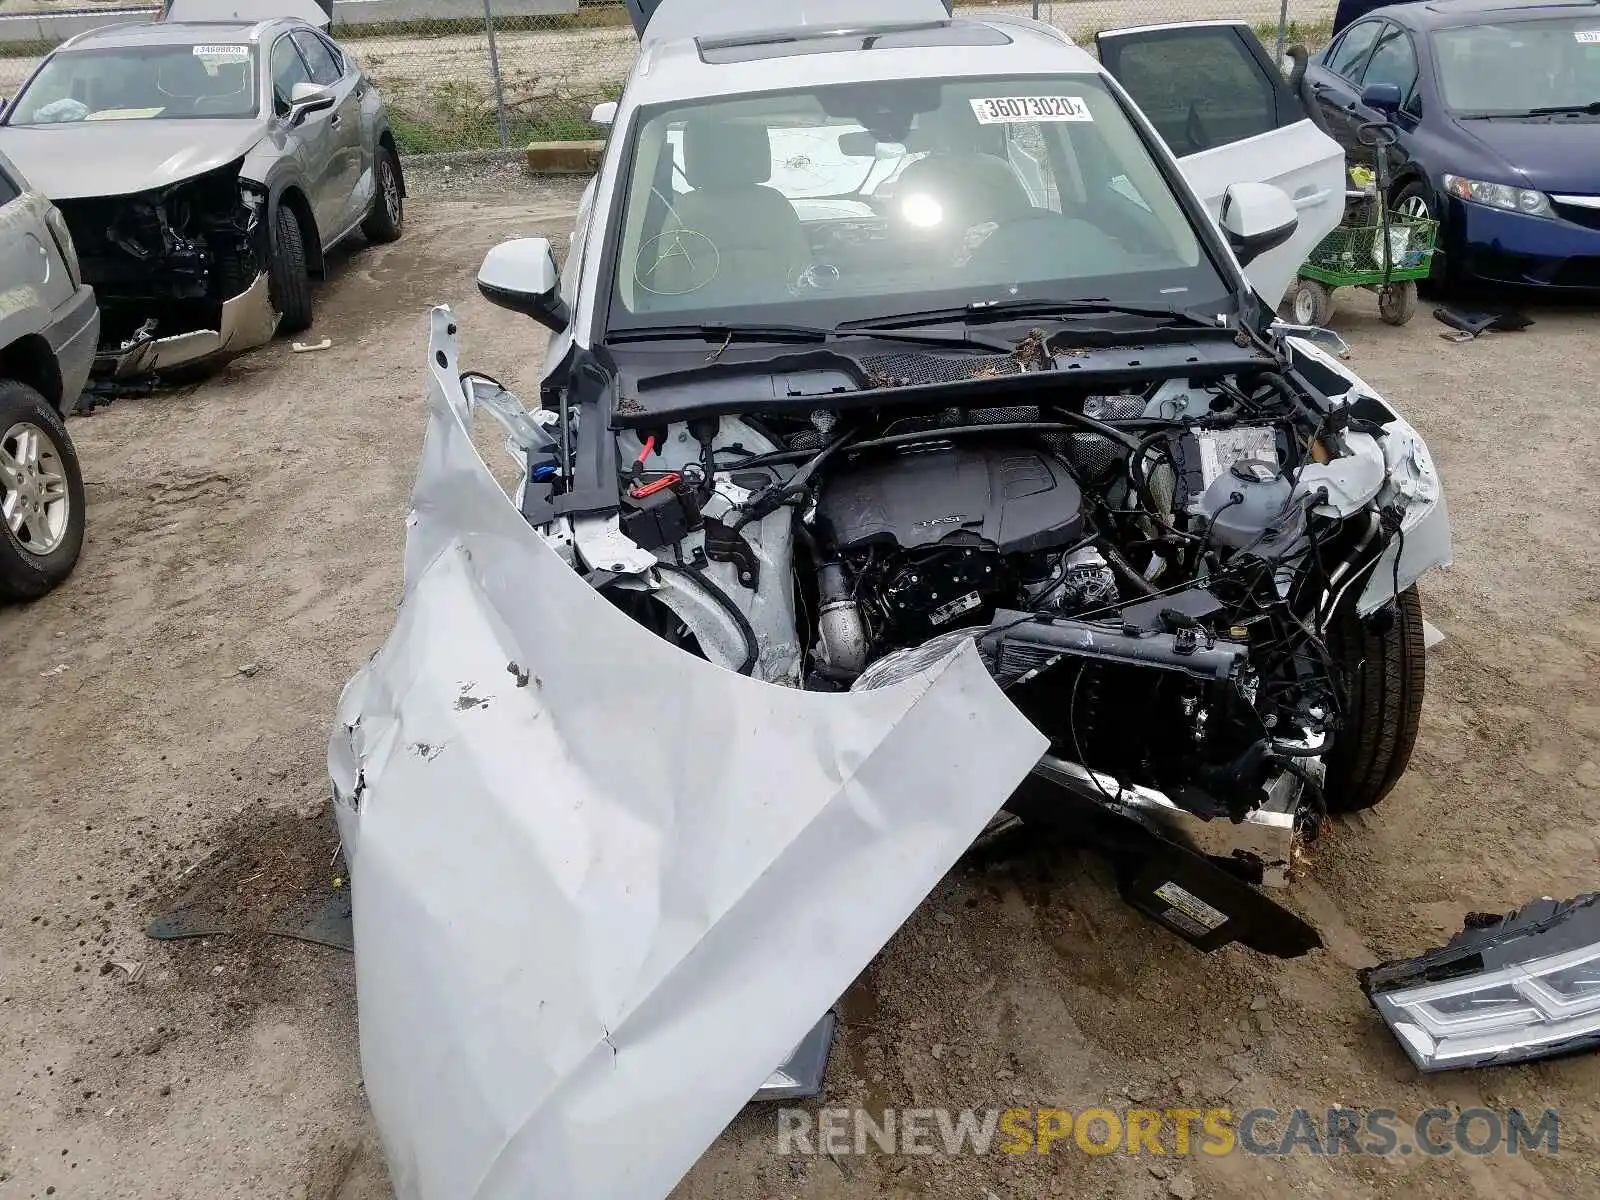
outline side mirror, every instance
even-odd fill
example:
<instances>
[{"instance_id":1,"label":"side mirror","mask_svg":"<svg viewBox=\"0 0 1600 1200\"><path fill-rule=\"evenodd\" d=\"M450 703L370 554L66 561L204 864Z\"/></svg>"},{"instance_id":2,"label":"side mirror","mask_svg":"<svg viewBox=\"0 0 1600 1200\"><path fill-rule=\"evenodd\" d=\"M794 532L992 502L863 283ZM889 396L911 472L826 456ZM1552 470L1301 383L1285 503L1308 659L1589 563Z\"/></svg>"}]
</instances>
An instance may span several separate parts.
<instances>
[{"instance_id":1,"label":"side mirror","mask_svg":"<svg viewBox=\"0 0 1600 1200\"><path fill-rule=\"evenodd\" d=\"M558 296L559 275L550 241L545 238L521 238L502 242L487 253L477 277L480 293L493 304L531 317L553 331L564 329L570 321L570 311L565 301Z\"/></svg>"},{"instance_id":2,"label":"side mirror","mask_svg":"<svg viewBox=\"0 0 1600 1200\"><path fill-rule=\"evenodd\" d=\"M1375 83L1367 86L1361 94L1361 104L1372 110L1389 115L1399 112L1403 98L1399 86L1392 83Z\"/></svg>"},{"instance_id":3,"label":"side mirror","mask_svg":"<svg viewBox=\"0 0 1600 1200\"><path fill-rule=\"evenodd\" d=\"M1298 227L1298 216L1292 200L1279 188L1264 182L1233 183L1227 190L1222 201L1219 223L1241 265L1247 265L1261 255L1288 242Z\"/></svg>"},{"instance_id":4,"label":"side mirror","mask_svg":"<svg viewBox=\"0 0 1600 1200\"><path fill-rule=\"evenodd\" d=\"M609 127L615 122L618 106L617 101L606 101L594 106L590 119L593 124Z\"/></svg>"},{"instance_id":5,"label":"side mirror","mask_svg":"<svg viewBox=\"0 0 1600 1200\"><path fill-rule=\"evenodd\" d=\"M323 86L308 82L295 83L291 91L289 110L285 118L290 128L299 126L310 114L331 109L337 100L330 90Z\"/></svg>"}]
</instances>

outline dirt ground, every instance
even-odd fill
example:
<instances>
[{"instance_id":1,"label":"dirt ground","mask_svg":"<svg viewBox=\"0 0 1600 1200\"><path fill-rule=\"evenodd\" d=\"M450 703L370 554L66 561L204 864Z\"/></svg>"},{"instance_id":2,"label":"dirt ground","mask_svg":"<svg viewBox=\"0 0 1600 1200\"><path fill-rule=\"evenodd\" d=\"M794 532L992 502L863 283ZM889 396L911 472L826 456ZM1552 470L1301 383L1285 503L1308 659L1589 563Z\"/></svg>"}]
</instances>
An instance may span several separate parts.
<instances>
[{"instance_id":1,"label":"dirt ground","mask_svg":"<svg viewBox=\"0 0 1600 1200\"><path fill-rule=\"evenodd\" d=\"M334 889L343 872L325 810L324 739L340 685L387 634L398 594L405 510L422 434L424 311L436 301L458 306L467 362L533 395L542 339L530 322L487 306L471 284L481 253L505 235L567 231L575 188L524 183L492 167L416 179L406 238L392 247L343 253L317 297L330 351L298 356L278 341L191 390L115 404L71 424L89 483L90 535L76 576L44 602L0 612L0 691L9 732L0 760L0 1199L226 1197L369 1200L389 1192L359 1079L352 959L338 950L246 933L171 943L146 939L143 923L197 886L233 918ZM957 867L845 996L826 1103L886 1106L1387 1106L1408 1117L1431 1105L1560 1110L1560 1155L1144 1159L1059 1148L1051 1156L780 1158L770 1111L743 1113L680 1185L677 1200L844 1200L848 1198L1215 1197L1567 1197L1595 1194L1600 1058L1420 1078L1362 999L1354 969L1443 940L1467 913L1596 889L1600 799L1600 517L1594 316L1542 310L1532 331L1451 346L1425 313L1406 329L1384 327L1363 295L1346 301L1335 322L1355 345L1353 364L1418 424L1442 465L1457 536L1456 566L1426 581L1425 607L1448 639L1434 651L1423 728L1410 775L1377 813L1335 826L1286 897L1322 930L1328 948L1286 963L1233 947L1206 957L1122 906L1100 861L1062 849L1011 864Z\"/></svg>"}]
</instances>

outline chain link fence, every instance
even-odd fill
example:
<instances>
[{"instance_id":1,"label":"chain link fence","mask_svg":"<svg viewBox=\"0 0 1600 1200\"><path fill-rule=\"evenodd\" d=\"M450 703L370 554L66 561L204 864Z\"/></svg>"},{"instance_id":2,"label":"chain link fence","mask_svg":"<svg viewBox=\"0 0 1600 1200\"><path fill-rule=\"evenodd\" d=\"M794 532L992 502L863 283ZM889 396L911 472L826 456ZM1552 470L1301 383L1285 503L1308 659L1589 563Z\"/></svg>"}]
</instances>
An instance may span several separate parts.
<instances>
[{"instance_id":1,"label":"chain link fence","mask_svg":"<svg viewBox=\"0 0 1600 1200\"><path fill-rule=\"evenodd\" d=\"M622 0L333 0L333 35L354 55L385 96L397 141L407 154L517 146L533 141L598 137L602 132L588 121L595 103L617 98L637 52L638 43ZM1327 40L1336 0L1027 0L990 3L957 0L958 9L1036 15L1089 46L1098 30L1169 22L1223 19L1249 21L1270 49L1299 41L1314 47ZM99 10L65 6L57 0L0 0L0 95L12 95L46 49L84 26L85 12L101 12L100 20L141 19L141 9L113 19L107 10L131 7L108 2Z\"/></svg>"}]
</instances>

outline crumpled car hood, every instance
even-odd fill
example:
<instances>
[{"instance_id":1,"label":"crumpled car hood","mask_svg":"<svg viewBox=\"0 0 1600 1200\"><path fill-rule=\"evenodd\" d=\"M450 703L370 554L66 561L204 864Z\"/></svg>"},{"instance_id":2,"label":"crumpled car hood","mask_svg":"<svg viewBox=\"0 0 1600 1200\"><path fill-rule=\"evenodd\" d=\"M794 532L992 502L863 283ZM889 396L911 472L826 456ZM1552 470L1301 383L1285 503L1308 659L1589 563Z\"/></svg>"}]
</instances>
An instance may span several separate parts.
<instances>
[{"instance_id":1,"label":"crumpled car hood","mask_svg":"<svg viewBox=\"0 0 1600 1200\"><path fill-rule=\"evenodd\" d=\"M875 691L825 696L758 682L686 654L643 629L593 590L527 525L476 454L458 374L453 317L443 308L432 316L428 431L410 519L403 600L394 633L344 692L329 750L336 809L351 869L363 1075L398 1195L405 1199L663 1197L868 962L975 837L1047 746L1002 694L970 644L910 679Z\"/></svg>"},{"instance_id":2,"label":"crumpled car hood","mask_svg":"<svg viewBox=\"0 0 1600 1200\"><path fill-rule=\"evenodd\" d=\"M12 159L33 188L54 200L135 194L176 183L217 168L242 157L265 134L265 122L253 119L141 120L60 123L55 125L0 127L0 150Z\"/></svg>"}]
</instances>

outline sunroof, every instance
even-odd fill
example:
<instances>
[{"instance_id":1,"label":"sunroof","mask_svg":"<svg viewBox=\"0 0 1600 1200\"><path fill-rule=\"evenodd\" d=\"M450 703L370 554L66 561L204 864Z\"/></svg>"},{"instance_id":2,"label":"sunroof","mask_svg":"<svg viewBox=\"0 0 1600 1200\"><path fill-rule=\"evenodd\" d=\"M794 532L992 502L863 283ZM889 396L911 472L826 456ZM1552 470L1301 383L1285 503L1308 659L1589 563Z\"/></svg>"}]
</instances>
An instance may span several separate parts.
<instances>
[{"instance_id":1,"label":"sunroof","mask_svg":"<svg viewBox=\"0 0 1600 1200\"><path fill-rule=\"evenodd\" d=\"M993 46L1010 44L1011 38L999 28L977 22L955 20L857 29L818 30L814 29L782 30L744 34L733 37L697 39L702 62L719 65L802 55L880 49Z\"/></svg>"}]
</instances>

